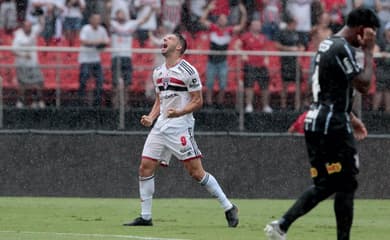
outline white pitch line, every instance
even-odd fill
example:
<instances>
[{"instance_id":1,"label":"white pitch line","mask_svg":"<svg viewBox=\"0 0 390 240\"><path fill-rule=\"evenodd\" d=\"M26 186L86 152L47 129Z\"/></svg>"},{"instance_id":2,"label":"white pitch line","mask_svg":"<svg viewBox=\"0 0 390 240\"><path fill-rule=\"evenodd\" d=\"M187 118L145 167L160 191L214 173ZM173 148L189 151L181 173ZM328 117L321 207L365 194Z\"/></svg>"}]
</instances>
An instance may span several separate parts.
<instances>
[{"instance_id":1,"label":"white pitch line","mask_svg":"<svg viewBox=\"0 0 390 240\"><path fill-rule=\"evenodd\" d=\"M44 234L51 235L75 237L84 237L105 238L113 238L130 239L151 240L189 240L191 239L186 239L166 238L144 237L140 236L126 235L122 235L102 234L91 234L73 233L69 233L49 232L38 232L18 231L0 231L0 234L3 233L28 234L39 234L43 235Z\"/></svg>"}]
</instances>

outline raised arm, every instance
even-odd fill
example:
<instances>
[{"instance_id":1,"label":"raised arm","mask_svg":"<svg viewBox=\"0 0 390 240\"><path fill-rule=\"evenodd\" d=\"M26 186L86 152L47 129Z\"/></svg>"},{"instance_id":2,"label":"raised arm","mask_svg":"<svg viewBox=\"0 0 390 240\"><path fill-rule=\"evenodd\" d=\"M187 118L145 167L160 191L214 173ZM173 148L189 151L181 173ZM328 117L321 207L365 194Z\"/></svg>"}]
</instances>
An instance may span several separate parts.
<instances>
[{"instance_id":1,"label":"raised arm","mask_svg":"<svg viewBox=\"0 0 390 240\"><path fill-rule=\"evenodd\" d=\"M212 1L208 4L204 10L203 14L200 20L200 23L207 28L211 28L210 27L212 23L208 20L208 17L210 13L215 7L215 2L214 0Z\"/></svg>"},{"instance_id":2,"label":"raised arm","mask_svg":"<svg viewBox=\"0 0 390 240\"><path fill-rule=\"evenodd\" d=\"M156 10L154 9L156 8L150 8L148 14L144 16L144 17L140 19L137 25L137 27L143 24L149 20L149 19Z\"/></svg>"},{"instance_id":3,"label":"raised arm","mask_svg":"<svg viewBox=\"0 0 390 240\"><path fill-rule=\"evenodd\" d=\"M366 28L365 30L364 28L364 33L363 37L358 40L362 43L361 44L364 55L364 60L365 66L362 72L356 76L353 80L353 84L355 88L355 89L364 94L365 94L369 91L371 79L372 79L373 71L373 55L375 46L376 36L375 32L374 30L370 28Z\"/></svg>"},{"instance_id":4,"label":"raised arm","mask_svg":"<svg viewBox=\"0 0 390 240\"><path fill-rule=\"evenodd\" d=\"M240 2L239 7L241 16L240 21L240 23L239 24L234 26L233 29L233 30L235 33L239 32L245 28L247 20L247 12L245 6L241 3Z\"/></svg>"}]
</instances>

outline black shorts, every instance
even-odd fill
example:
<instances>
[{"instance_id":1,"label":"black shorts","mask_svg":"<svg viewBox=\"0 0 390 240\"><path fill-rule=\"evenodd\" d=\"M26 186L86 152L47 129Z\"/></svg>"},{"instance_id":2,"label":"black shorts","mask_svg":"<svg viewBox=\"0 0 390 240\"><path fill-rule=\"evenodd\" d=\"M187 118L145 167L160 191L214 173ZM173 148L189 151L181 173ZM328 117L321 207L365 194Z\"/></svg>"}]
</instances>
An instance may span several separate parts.
<instances>
[{"instance_id":1,"label":"black shorts","mask_svg":"<svg viewBox=\"0 0 390 240\"><path fill-rule=\"evenodd\" d=\"M281 73L282 81L285 82L291 83L292 82L296 82L296 78L297 71L296 66L297 68L296 64L283 64L281 67ZM302 70L299 66L299 71L301 77L302 75Z\"/></svg>"},{"instance_id":2,"label":"black shorts","mask_svg":"<svg viewBox=\"0 0 390 240\"><path fill-rule=\"evenodd\" d=\"M117 86L118 84L118 74L119 72L119 76L123 79L125 86L129 86L131 84L132 76L132 62L130 57L115 57L113 58L112 59L112 69L111 67L112 75L112 82L113 86Z\"/></svg>"},{"instance_id":3,"label":"black shorts","mask_svg":"<svg viewBox=\"0 0 390 240\"><path fill-rule=\"evenodd\" d=\"M376 90L379 91L389 91L390 89L390 69L385 67L379 66L378 65L376 72Z\"/></svg>"},{"instance_id":4,"label":"black shorts","mask_svg":"<svg viewBox=\"0 0 390 240\"><path fill-rule=\"evenodd\" d=\"M311 168L311 175L315 185L328 185L335 189L335 191L354 191L357 187L356 175L359 173L358 165L359 165L354 135L345 131L336 132L325 134L318 132L305 132L305 137Z\"/></svg>"},{"instance_id":5,"label":"black shorts","mask_svg":"<svg viewBox=\"0 0 390 240\"><path fill-rule=\"evenodd\" d=\"M244 87L246 88L253 87L255 81L258 81L259 85L260 85L261 89L268 89L269 80L270 78L268 69L265 67L256 67L246 64L244 66Z\"/></svg>"}]
</instances>

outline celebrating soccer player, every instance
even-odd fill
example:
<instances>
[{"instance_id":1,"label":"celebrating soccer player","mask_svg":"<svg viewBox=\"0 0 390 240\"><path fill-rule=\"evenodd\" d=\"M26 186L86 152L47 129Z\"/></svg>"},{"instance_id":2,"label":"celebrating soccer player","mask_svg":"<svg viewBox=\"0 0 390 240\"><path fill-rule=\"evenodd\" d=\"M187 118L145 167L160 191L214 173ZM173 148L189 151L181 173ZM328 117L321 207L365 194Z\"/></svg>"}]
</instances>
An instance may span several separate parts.
<instances>
[{"instance_id":1,"label":"celebrating soccer player","mask_svg":"<svg viewBox=\"0 0 390 240\"><path fill-rule=\"evenodd\" d=\"M141 216L137 218L132 222L124 224L126 226L152 226L152 200L155 187L155 171L158 165L163 165L168 166L172 155L180 160L189 174L210 192L210 194L217 198L224 210L227 222L229 227L236 227L238 224L238 208L230 202L214 177L203 169L201 161L202 155L194 139L194 121L193 112L201 108L203 103L202 94L202 87L198 72L195 68L182 58L187 46L186 41L179 33L168 34L164 37L161 52L165 59L165 63L153 71L153 82L155 87L156 95L155 103L148 115L141 116L141 124L147 127L151 127L155 119L157 120L148 136L144 146L141 162L139 169L139 187L141 202Z\"/></svg>"},{"instance_id":2,"label":"celebrating soccer player","mask_svg":"<svg viewBox=\"0 0 390 240\"><path fill-rule=\"evenodd\" d=\"M338 240L349 240L353 217L353 209L354 195L358 184L356 178L358 172L359 162L354 137L359 140L367 137L367 131L363 123L351 112L354 89L362 93L368 92L373 71L373 53L376 37L376 30L380 24L377 16L372 10L364 8L356 8L348 14L346 25L337 34L321 42L315 57L315 68L312 80L313 103L305 118L305 138L311 166L311 175L315 184L302 194L291 208L286 212L282 218L267 225L265 231L269 240L286 240L286 233L294 221L307 213L323 200L334 194L334 210L336 218ZM364 69L356 60L355 48L360 47L364 54Z\"/></svg>"}]
</instances>

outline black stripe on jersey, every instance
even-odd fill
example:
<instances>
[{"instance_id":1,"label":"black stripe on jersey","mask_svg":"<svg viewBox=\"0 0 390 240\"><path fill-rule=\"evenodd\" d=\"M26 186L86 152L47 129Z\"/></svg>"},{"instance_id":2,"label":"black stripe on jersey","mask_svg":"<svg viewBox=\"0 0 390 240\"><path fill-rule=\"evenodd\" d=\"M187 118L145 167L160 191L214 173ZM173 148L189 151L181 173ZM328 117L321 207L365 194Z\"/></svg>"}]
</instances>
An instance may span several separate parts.
<instances>
[{"instance_id":1,"label":"black stripe on jersey","mask_svg":"<svg viewBox=\"0 0 390 240\"><path fill-rule=\"evenodd\" d=\"M195 74L195 72L192 68L192 67L187 64L187 63L183 61L180 63L180 67L181 66L191 75Z\"/></svg>"},{"instance_id":2,"label":"black stripe on jersey","mask_svg":"<svg viewBox=\"0 0 390 240\"><path fill-rule=\"evenodd\" d=\"M196 143L192 134L192 128L188 128L187 130L190 137L190 141L193 149L196 156L199 156L201 153L200 154L199 149Z\"/></svg>"},{"instance_id":3,"label":"black stripe on jersey","mask_svg":"<svg viewBox=\"0 0 390 240\"><path fill-rule=\"evenodd\" d=\"M162 91L172 90L175 91L188 91L188 88L186 87L182 87L169 85L167 88L165 88L162 86L158 86L159 90Z\"/></svg>"},{"instance_id":4,"label":"black stripe on jersey","mask_svg":"<svg viewBox=\"0 0 390 240\"><path fill-rule=\"evenodd\" d=\"M345 48L348 54L349 58L350 59L353 66L356 72L360 71L359 70L359 66L352 54L351 50L346 43L345 45L344 43L344 48Z\"/></svg>"}]
</instances>

